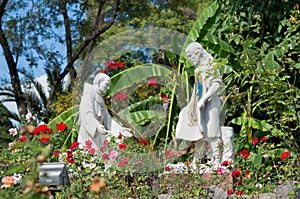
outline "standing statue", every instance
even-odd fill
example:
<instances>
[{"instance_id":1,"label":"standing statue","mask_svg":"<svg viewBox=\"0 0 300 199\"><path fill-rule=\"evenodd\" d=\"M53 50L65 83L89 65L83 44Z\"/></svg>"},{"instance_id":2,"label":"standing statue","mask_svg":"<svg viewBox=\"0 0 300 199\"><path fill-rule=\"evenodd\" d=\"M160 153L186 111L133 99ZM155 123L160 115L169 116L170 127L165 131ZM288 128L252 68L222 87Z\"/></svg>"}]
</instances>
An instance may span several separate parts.
<instances>
[{"instance_id":1,"label":"standing statue","mask_svg":"<svg viewBox=\"0 0 300 199\"><path fill-rule=\"evenodd\" d=\"M78 136L78 142L83 145L86 143L84 142L88 140L92 141L92 147L99 151L100 147L102 146L107 134L109 133L115 136L119 136L119 133L125 134L125 136L131 136L127 128L123 128L116 122L112 119L106 107L104 102L103 95L109 88L111 82L110 77L103 73L98 73L95 77L93 81L93 85L86 83L84 85L83 95L82 95L80 104L79 113L79 122L80 128Z\"/></svg>"},{"instance_id":2,"label":"standing statue","mask_svg":"<svg viewBox=\"0 0 300 199\"><path fill-rule=\"evenodd\" d=\"M222 105L222 101L218 95L218 91L222 85L222 81L217 71L214 67L213 57L208 53L203 48L198 42L193 42L188 45L185 51L188 58L196 68L195 71L195 84L191 99L187 106L182 109L179 115L179 120L176 129L176 138L190 141L194 141L195 151L193 163L199 162L206 154L209 163L216 165L220 165L222 158L222 135L221 126L223 125L225 117L225 113L221 111Z\"/></svg>"}]
</instances>

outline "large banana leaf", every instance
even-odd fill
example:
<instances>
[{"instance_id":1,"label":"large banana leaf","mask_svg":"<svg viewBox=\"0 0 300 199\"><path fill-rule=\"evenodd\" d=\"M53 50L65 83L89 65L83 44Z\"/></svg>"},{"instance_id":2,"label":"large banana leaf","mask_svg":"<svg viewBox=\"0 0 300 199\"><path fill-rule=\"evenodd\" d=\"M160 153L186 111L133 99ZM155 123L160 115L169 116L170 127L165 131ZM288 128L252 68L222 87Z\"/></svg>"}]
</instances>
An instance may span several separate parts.
<instances>
[{"instance_id":1,"label":"large banana leaf","mask_svg":"<svg viewBox=\"0 0 300 199\"><path fill-rule=\"evenodd\" d=\"M121 91L134 85L144 81L148 78L155 77L164 77L164 81L170 80L171 82L174 73L173 70L167 67L155 64L144 64L131 68L127 69L117 74L111 78L111 83L109 91L108 89L108 94L113 95L111 94L117 93Z\"/></svg>"},{"instance_id":2,"label":"large banana leaf","mask_svg":"<svg viewBox=\"0 0 300 199\"><path fill-rule=\"evenodd\" d=\"M162 106L162 99L159 97L151 97L147 99L146 99L131 105L122 110L118 113L121 117L125 117L125 113L126 114L137 111L146 110L150 110L152 106L158 105Z\"/></svg>"},{"instance_id":3,"label":"large banana leaf","mask_svg":"<svg viewBox=\"0 0 300 199\"><path fill-rule=\"evenodd\" d=\"M48 123L48 127L52 128L54 129L58 123L62 122L68 126L68 128L72 128L72 127L76 126L77 118L78 120L79 109L79 105L75 105L62 113L53 119Z\"/></svg>"}]
</instances>

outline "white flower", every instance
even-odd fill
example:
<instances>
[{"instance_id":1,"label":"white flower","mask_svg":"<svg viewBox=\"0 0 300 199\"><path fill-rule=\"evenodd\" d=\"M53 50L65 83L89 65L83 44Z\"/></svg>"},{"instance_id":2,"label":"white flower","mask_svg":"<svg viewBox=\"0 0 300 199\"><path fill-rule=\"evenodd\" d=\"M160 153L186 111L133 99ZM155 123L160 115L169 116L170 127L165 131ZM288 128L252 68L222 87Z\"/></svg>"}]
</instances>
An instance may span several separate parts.
<instances>
[{"instance_id":1,"label":"white flower","mask_svg":"<svg viewBox=\"0 0 300 199\"><path fill-rule=\"evenodd\" d=\"M42 120L39 124L40 125L44 125L45 124Z\"/></svg>"},{"instance_id":2,"label":"white flower","mask_svg":"<svg viewBox=\"0 0 300 199\"><path fill-rule=\"evenodd\" d=\"M264 186L262 184L258 183L257 185L256 183L256 188L260 189Z\"/></svg>"},{"instance_id":3,"label":"white flower","mask_svg":"<svg viewBox=\"0 0 300 199\"><path fill-rule=\"evenodd\" d=\"M25 117L25 118L27 121L28 123L32 118L33 117L31 112L28 112Z\"/></svg>"},{"instance_id":4,"label":"white flower","mask_svg":"<svg viewBox=\"0 0 300 199\"><path fill-rule=\"evenodd\" d=\"M14 136L18 134L18 132L16 128L11 128L8 130L11 136L12 134Z\"/></svg>"}]
</instances>

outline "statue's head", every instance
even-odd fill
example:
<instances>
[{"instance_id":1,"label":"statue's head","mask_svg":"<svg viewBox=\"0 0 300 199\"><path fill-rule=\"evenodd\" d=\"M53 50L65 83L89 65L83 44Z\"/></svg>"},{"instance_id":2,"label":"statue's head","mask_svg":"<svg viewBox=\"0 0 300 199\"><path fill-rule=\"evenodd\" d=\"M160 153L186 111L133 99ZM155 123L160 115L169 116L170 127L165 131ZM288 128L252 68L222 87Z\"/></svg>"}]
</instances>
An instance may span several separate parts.
<instances>
[{"instance_id":1,"label":"statue's head","mask_svg":"<svg viewBox=\"0 0 300 199\"><path fill-rule=\"evenodd\" d=\"M189 44L185 50L185 52L188 58L192 63L195 66L203 65L207 65L209 63L213 61L213 57L202 47L200 43L196 42L193 42Z\"/></svg>"},{"instance_id":2,"label":"statue's head","mask_svg":"<svg viewBox=\"0 0 300 199\"><path fill-rule=\"evenodd\" d=\"M97 87L100 92L101 93L103 94L104 93L108 90L111 82L111 80L109 76L103 73L98 73L95 77L93 81L93 85Z\"/></svg>"}]
</instances>

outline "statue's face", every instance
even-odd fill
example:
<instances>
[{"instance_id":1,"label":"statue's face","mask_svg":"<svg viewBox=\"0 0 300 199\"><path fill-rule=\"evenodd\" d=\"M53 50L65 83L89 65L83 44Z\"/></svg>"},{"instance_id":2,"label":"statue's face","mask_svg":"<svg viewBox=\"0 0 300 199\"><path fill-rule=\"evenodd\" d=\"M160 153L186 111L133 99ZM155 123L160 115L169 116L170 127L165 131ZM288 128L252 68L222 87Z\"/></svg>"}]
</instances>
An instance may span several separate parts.
<instances>
[{"instance_id":1,"label":"statue's face","mask_svg":"<svg viewBox=\"0 0 300 199\"><path fill-rule=\"evenodd\" d=\"M212 59L210 55L206 52L200 44L196 43L190 43L192 44L188 45L185 51L188 58L192 63L194 66L205 65L212 61Z\"/></svg>"},{"instance_id":2,"label":"statue's face","mask_svg":"<svg viewBox=\"0 0 300 199\"><path fill-rule=\"evenodd\" d=\"M201 57L202 55L202 50L198 48L196 49L187 49L186 52L188 58L194 66L196 66L200 64Z\"/></svg>"},{"instance_id":3,"label":"statue's face","mask_svg":"<svg viewBox=\"0 0 300 199\"><path fill-rule=\"evenodd\" d=\"M109 88L110 84L110 81L106 80L102 80L104 81L100 81L98 86L101 93L105 93Z\"/></svg>"}]
</instances>

